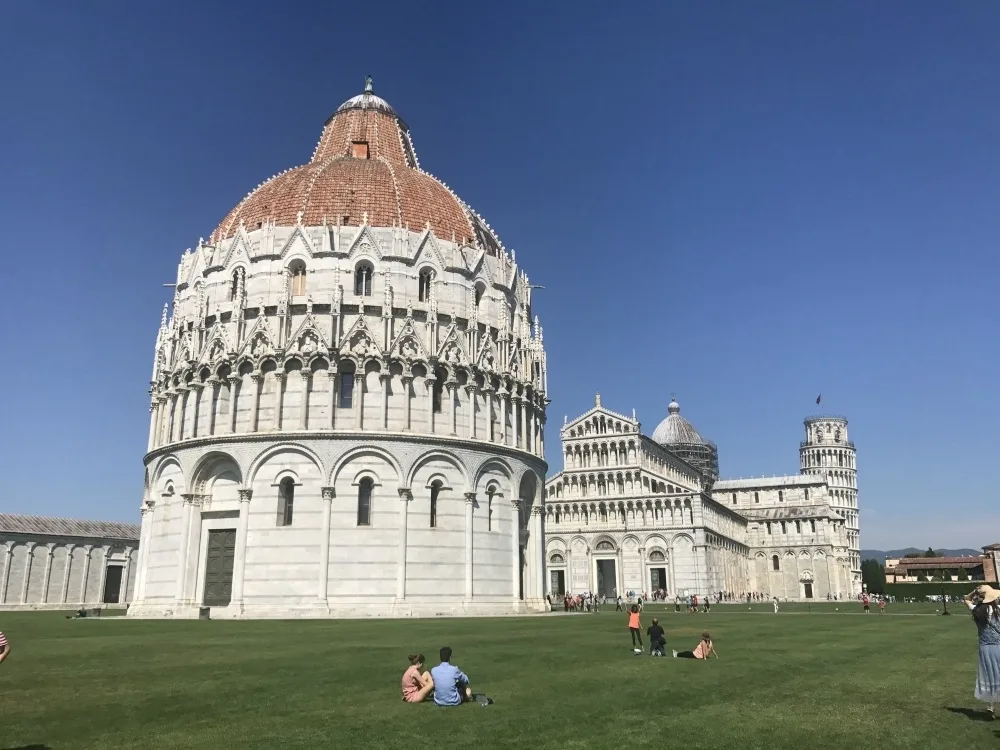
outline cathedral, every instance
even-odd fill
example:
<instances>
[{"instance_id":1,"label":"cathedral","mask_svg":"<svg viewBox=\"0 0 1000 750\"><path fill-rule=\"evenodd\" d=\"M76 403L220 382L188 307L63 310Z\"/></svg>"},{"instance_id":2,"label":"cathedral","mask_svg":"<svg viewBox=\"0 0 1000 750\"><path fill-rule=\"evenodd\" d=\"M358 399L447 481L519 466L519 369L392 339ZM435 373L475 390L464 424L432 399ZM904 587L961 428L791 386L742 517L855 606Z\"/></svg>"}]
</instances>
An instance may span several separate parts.
<instances>
[{"instance_id":1,"label":"cathedral","mask_svg":"<svg viewBox=\"0 0 1000 750\"><path fill-rule=\"evenodd\" d=\"M590 592L610 597L622 592L665 592L668 597L728 593L741 598L750 592L791 601L855 596L861 589L855 447L848 439L846 418L834 416L807 417L804 438L800 445L800 474L753 479L719 479L718 449L681 415L678 402L670 402L667 416L648 438L637 419L606 409L598 396L592 409L560 429L563 470L547 479L544 491L547 589L551 595Z\"/></svg>"},{"instance_id":2,"label":"cathedral","mask_svg":"<svg viewBox=\"0 0 1000 750\"><path fill-rule=\"evenodd\" d=\"M164 311L156 338L136 580L129 616L176 618L353 617L511 614L545 609L543 498L547 368L541 325L532 313L530 279L485 220L420 163L408 125L388 102L374 93L370 78L363 92L345 101L326 121L309 162L275 175L246 194L207 238L180 258L172 307Z\"/></svg>"}]
</instances>

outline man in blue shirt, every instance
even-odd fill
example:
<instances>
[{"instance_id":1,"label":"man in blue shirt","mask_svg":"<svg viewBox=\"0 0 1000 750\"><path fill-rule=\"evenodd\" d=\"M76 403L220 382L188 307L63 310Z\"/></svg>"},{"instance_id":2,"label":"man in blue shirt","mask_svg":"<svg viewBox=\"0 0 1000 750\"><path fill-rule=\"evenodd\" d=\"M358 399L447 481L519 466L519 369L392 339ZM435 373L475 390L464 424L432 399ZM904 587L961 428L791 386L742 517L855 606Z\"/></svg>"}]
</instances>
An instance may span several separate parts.
<instances>
[{"instance_id":1,"label":"man in blue shirt","mask_svg":"<svg viewBox=\"0 0 1000 750\"><path fill-rule=\"evenodd\" d=\"M431 673L434 683L433 699L435 704L442 706L455 706L472 700L472 693L469 684L469 678L458 668L450 663L453 650L449 647L442 647L440 651L441 664L431 669Z\"/></svg>"}]
</instances>

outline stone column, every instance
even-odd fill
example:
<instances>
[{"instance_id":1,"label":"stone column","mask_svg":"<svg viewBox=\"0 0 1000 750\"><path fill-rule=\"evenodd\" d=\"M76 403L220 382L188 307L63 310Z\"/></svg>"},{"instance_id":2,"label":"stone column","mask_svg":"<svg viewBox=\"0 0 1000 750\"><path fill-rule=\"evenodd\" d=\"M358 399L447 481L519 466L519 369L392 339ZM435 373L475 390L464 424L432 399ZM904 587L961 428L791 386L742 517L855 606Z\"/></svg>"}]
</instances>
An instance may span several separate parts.
<instances>
[{"instance_id":1,"label":"stone column","mask_svg":"<svg viewBox=\"0 0 1000 750\"><path fill-rule=\"evenodd\" d=\"M465 492L465 600L473 600L473 585L474 581L473 568L474 513L474 507L476 496L476 492Z\"/></svg>"},{"instance_id":2,"label":"stone column","mask_svg":"<svg viewBox=\"0 0 1000 750\"><path fill-rule=\"evenodd\" d=\"M20 601L22 604L27 602L27 598L30 576L33 563L33 557L34 549L39 545L30 542L26 544L27 554L25 564L25 568L20 597Z\"/></svg>"},{"instance_id":3,"label":"stone column","mask_svg":"<svg viewBox=\"0 0 1000 750\"><path fill-rule=\"evenodd\" d=\"M507 422L508 410L508 393L504 385L501 386L498 392L501 409L501 419L502 443L509 446L510 444L512 429L508 430Z\"/></svg>"},{"instance_id":4,"label":"stone column","mask_svg":"<svg viewBox=\"0 0 1000 750\"><path fill-rule=\"evenodd\" d=\"M46 563L43 578L43 586L41 596L41 603L46 603L48 600L48 595L50 580L52 564L54 553L54 543L50 543L46 545Z\"/></svg>"},{"instance_id":5,"label":"stone column","mask_svg":"<svg viewBox=\"0 0 1000 750\"><path fill-rule=\"evenodd\" d=\"M213 375L208 381L211 387L210 417L210 421L208 434L213 436L217 434L221 403L221 385L222 381Z\"/></svg>"},{"instance_id":6,"label":"stone column","mask_svg":"<svg viewBox=\"0 0 1000 750\"><path fill-rule=\"evenodd\" d=\"M530 400L526 397L521 400L522 416L521 429L523 433L523 439L522 446L525 451L531 451L531 435L530 420Z\"/></svg>"},{"instance_id":7,"label":"stone column","mask_svg":"<svg viewBox=\"0 0 1000 750\"><path fill-rule=\"evenodd\" d=\"M308 424L309 399L311 378L309 370L300 369L301 393L301 404L298 428L301 430L308 430Z\"/></svg>"},{"instance_id":8,"label":"stone column","mask_svg":"<svg viewBox=\"0 0 1000 750\"><path fill-rule=\"evenodd\" d=\"M81 605L85 605L87 601L87 588L91 559L91 554L93 550L92 545L83 545L84 552L83 569L83 573L81 581L79 600Z\"/></svg>"},{"instance_id":9,"label":"stone column","mask_svg":"<svg viewBox=\"0 0 1000 750\"><path fill-rule=\"evenodd\" d=\"M110 545L104 545L102 548L102 564L100 578L99 591L100 589L99 603L104 604L104 598L110 549Z\"/></svg>"},{"instance_id":10,"label":"stone column","mask_svg":"<svg viewBox=\"0 0 1000 750\"><path fill-rule=\"evenodd\" d=\"M531 512L532 528L531 534L534 544L534 558L535 567L533 579L535 583L537 599L545 601L545 564L543 518L543 511L540 502L537 498Z\"/></svg>"},{"instance_id":11,"label":"stone column","mask_svg":"<svg viewBox=\"0 0 1000 750\"><path fill-rule=\"evenodd\" d=\"M486 433L483 440L490 442L495 442L495 436L493 428L493 422L494 406L493 402L494 394L488 378L483 389L485 409L484 413L486 425Z\"/></svg>"},{"instance_id":12,"label":"stone column","mask_svg":"<svg viewBox=\"0 0 1000 750\"><path fill-rule=\"evenodd\" d=\"M320 556L318 576L318 598L320 602L326 604L328 597L329 567L331 522L332 504L335 493L335 487L322 487L322 521L320 543Z\"/></svg>"},{"instance_id":13,"label":"stone column","mask_svg":"<svg viewBox=\"0 0 1000 750\"><path fill-rule=\"evenodd\" d=\"M364 373L360 373L356 372L354 376L355 382L353 404L355 412L354 427L358 430L364 430Z\"/></svg>"},{"instance_id":14,"label":"stone column","mask_svg":"<svg viewBox=\"0 0 1000 750\"><path fill-rule=\"evenodd\" d=\"M59 603L65 604L67 600L69 584L73 559L73 554L77 545L70 544L66 546L67 552L67 556L63 579L60 594Z\"/></svg>"},{"instance_id":15,"label":"stone column","mask_svg":"<svg viewBox=\"0 0 1000 750\"><path fill-rule=\"evenodd\" d=\"M397 569L397 586L396 599L401 600L405 599L406 593L407 534L408 524L408 506L412 498L412 493L409 487L398 487L398 493L401 501L399 517L399 527Z\"/></svg>"},{"instance_id":16,"label":"stone column","mask_svg":"<svg viewBox=\"0 0 1000 750\"><path fill-rule=\"evenodd\" d=\"M191 385L194 402L192 421L191 438L198 438L199 421L204 384L199 382L195 382ZM190 401L192 396L188 396Z\"/></svg>"},{"instance_id":17,"label":"stone column","mask_svg":"<svg viewBox=\"0 0 1000 750\"><path fill-rule=\"evenodd\" d=\"M521 431L522 425L519 424L519 417L521 413L521 398L517 396L511 395L511 430L513 434L513 440L512 447L522 447Z\"/></svg>"},{"instance_id":18,"label":"stone column","mask_svg":"<svg viewBox=\"0 0 1000 750\"><path fill-rule=\"evenodd\" d=\"M408 431L412 429L412 408L411 385L414 378L410 375L402 375L402 381L405 397L405 410L403 430Z\"/></svg>"},{"instance_id":19,"label":"stone column","mask_svg":"<svg viewBox=\"0 0 1000 750\"><path fill-rule=\"evenodd\" d=\"M134 590L133 602L138 602L144 600L146 569L148 562L148 553L149 541L153 517L152 513L155 501L147 500L142 503L140 510L141 521L140 525L139 546L136 564L136 579Z\"/></svg>"},{"instance_id":20,"label":"stone column","mask_svg":"<svg viewBox=\"0 0 1000 750\"><path fill-rule=\"evenodd\" d=\"M388 389L390 385L391 374L383 370L379 374L379 379L381 387L381 420L380 429L388 429Z\"/></svg>"},{"instance_id":21,"label":"stone column","mask_svg":"<svg viewBox=\"0 0 1000 750\"><path fill-rule=\"evenodd\" d=\"M232 375L227 378L230 386L230 392L229 405L230 409L229 420L229 428L231 435L236 433L238 413L238 395L241 388L242 380L238 375Z\"/></svg>"},{"instance_id":22,"label":"stone column","mask_svg":"<svg viewBox=\"0 0 1000 750\"><path fill-rule=\"evenodd\" d=\"M457 383L453 382L446 382L449 404L449 408L448 412L450 429L449 434L453 435L457 435L457 411L455 401L455 396L457 387Z\"/></svg>"},{"instance_id":23,"label":"stone column","mask_svg":"<svg viewBox=\"0 0 1000 750\"><path fill-rule=\"evenodd\" d=\"M434 394L434 387L437 379L430 373L426 379L427 393L428 397L427 401L428 415L428 432L433 434L435 430Z\"/></svg>"},{"instance_id":24,"label":"stone column","mask_svg":"<svg viewBox=\"0 0 1000 750\"><path fill-rule=\"evenodd\" d=\"M2 590L0 590L0 603L7 603L7 593L9 581L12 558L12 554L13 542L5 542L5 555L3 576L2 583Z\"/></svg>"},{"instance_id":25,"label":"stone column","mask_svg":"<svg viewBox=\"0 0 1000 750\"><path fill-rule=\"evenodd\" d=\"M249 489L238 489L239 499L239 514L234 554L233 575L230 606L242 607L244 599L244 583L250 502L253 492Z\"/></svg>"},{"instance_id":26,"label":"stone column","mask_svg":"<svg viewBox=\"0 0 1000 750\"><path fill-rule=\"evenodd\" d=\"M129 576L131 559L131 549L125 549L125 560L122 573L122 580L119 593L118 604L125 604L127 601Z\"/></svg>"},{"instance_id":27,"label":"stone column","mask_svg":"<svg viewBox=\"0 0 1000 750\"><path fill-rule=\"evenodd\" d=\"M282 426L284 391L287 373L280 371L274 371L275 389L273 421L272 423L275 430L281 430Z\"/></svg>"},{"instance_id":28,"label":"stone column","mask_svg":"<svg viewBox=\"0 0 1000 750\"><path fill-rule=\"evenodd\" d=\"M338 372L333 366L331 361L331 366L327 373L329 381L329 392L328 396L329 414L329 429L333 430L336 426L337 390L338 376Z\"/></svg>"},{"instance_id":29,"label":"stone column","mask_svg":"<svg viewBox=\"0 0 1000 750\"><path fill-rule=\"evenodd\" d=\"M469 403L469 412L468 435L468 439L476 439L477 435L476 417L478 388L473 384L466 387Z\"/></svg>"},{"instance_id":30,"label":"stone column","mask_svg":"<svg viewBox=\"0 0 1000 750\"><path fill-rule=\"evenodd\" d=\"M258 432L259 423L259 417L260 399L264 377L262 373L255 373L250 376L253 383L253 396L252 407L248 432Z\"/></svg>"},{"instance_id":31,"label":"stone column","mask_svg":"<svg viewBox=\"0 0 1000 750\"><path fill-rule=\"evenodd\" d=\"M147 446L147 452L152 451L156 444L156 439L159 411L156 399L154 398L150 405L150 425Z\"/></svg>"},{"instance_id":32,"label":"stone column","mask_svg":"<svg viewBox=\"0 0 1000 750\"><path fill-rule=\"evenodd\" d=\"M511 503L511 513L512 529L511 542L512 564L512 598L516 606L520 600L519 594L521 585L520 546L520 517L521 499L514 499Z\"/></svg>"},{"instance_id":33,"label":"stone column","mask_svg":"<svg viewBox=\"0 0 1000 750\"><path fill-rule=\"evenodd\" d=\"M179 563L178 572L176 583L175 602L178 606L184 603L189 556L190 536L195 495L188 493L182 494L181 537L178 559Z\"/></svg>"}]
</instances>

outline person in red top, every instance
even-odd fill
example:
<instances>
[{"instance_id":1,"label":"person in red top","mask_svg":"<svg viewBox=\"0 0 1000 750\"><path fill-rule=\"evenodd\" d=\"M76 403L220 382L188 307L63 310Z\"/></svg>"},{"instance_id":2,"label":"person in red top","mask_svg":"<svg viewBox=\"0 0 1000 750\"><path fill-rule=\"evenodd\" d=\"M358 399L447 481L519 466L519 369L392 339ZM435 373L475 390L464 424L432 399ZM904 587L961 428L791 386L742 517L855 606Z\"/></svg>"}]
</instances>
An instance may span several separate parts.
<instances>
[{"instance_id":1,"label":"person in red top","mask_svg":"<svg viewBox=\"0 0 1000 750\"><path fill-rule=\"evenodd\" d=\"M865 615L870 613L870 600L867 594L865 594L862 599L863 607Z\"/></svg>"},{"instance_id":2,"label":"person in red top","mask_svg":"<svg viewBox=\"0 0 1000 750\"><path fill-rule=\"evenodd\" d=\"M691 600L691 607L690 611L693 613L697 613L698 609L698 595L692 595Z\"/></svg>"},{"instance_id":3,"label":"person in red top","mask_svg":"<svg viewBox=\"0 0 1000 750\"><path fill-rule=\"evenodd\" d=\"M884 615L885 613L886 601L884 596L879 598L878 603L880 615Z\"/></svg>"},{"instance_id":4,"label":"person in red top","mask_svg":"<svg viewBox=\"0 0 1000 750\"><path fill-rule=\"evenodd\" d=\"M643 649L643 643L641 635L640 611L638 605L633 604L628 615L628 626L632 637L633 649L638 641L638 649Z\"/></svg>"}]
</instances>

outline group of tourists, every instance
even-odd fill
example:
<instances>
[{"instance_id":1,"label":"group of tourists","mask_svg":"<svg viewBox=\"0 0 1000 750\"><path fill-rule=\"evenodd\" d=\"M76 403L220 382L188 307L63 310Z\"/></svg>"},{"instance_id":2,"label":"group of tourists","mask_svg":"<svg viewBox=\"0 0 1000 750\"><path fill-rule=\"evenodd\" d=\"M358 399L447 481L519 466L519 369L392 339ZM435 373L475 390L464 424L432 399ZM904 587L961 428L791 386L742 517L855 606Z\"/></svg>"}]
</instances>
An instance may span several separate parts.
<instances>
[{"instance_id":1,"label":"group of tourists","mask_svg":"<svg viewBox=\"0 0 1000 750\"><path fill-rule=\"evenodd\" d=\"M719 659L709 632L703 632L702 637L695 649L679 652L674 649L671 653L674 658L708 659L712 655ZM632 641L633 653L642 655L644 647L642 636L641 617L641 611L638 604L633 604L628 613L628 626ZM657 618L653 618L650 626L646 631L649 640L650 656L665 656L666 635Z\"/></svg>"}]
</instances>

